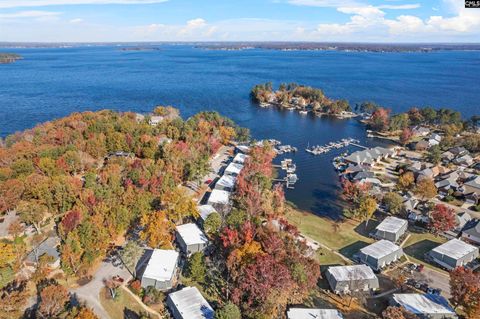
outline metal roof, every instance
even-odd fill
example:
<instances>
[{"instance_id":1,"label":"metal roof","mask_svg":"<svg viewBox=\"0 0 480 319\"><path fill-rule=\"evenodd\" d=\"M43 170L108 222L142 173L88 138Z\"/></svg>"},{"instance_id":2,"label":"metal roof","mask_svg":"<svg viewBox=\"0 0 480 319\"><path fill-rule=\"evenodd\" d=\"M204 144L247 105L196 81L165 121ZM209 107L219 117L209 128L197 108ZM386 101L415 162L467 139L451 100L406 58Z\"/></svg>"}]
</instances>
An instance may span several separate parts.
<instances>
[{"instance_id":1,"label":"metal roof","mask_svg":"<svg viewBox=\"0 0 480 319\"><path fill-rule=\"evenodd\" d=\"M413 293L409 294L394 294L392 299L406 310L412 313L417 314L455 314L454 310L451 308L446 299L440 296L428 294L420 294Z\"/></svg>"},{"instance_id":2,"label":"metal roof","mask_svg":"<svg viewBox=\"0 0 480 319\"><path fill-rule=\"evenodd\" d=\"M217 212L213 206L209 205L200 205L202 206L198 206L198 210L202 219L202 220L206 220L207 217L211 214L215 212Z\"/></svg>"},{"instance_id":3,"label":"metal roof","mask_svg":"<svg viewBox=\"0 0 480 319\"><path fill-rule=\"evenodd\" d=\"M181 237L187 246L190 245L207 243L208 241L207 237L205 235L196 224L192 223L188 223L190 224L184 224L176 227L178 233Z\"/></svg>"},{"instance_id":4,"label":"metal roof","mask_svg":"<svg viewBox=\"0 0 480 319\"><path fill-rule=\"evenodd\" d=\"M174 275L179 255L179 253L174 250L166 250L154 249L142 277L145 277L159 281L166 281L171 279Z\"/></svg>"},{"instance_id":5,"label":"metal roof","mask_svg":"<svg viewBox=\"0 0 480 319\"><path fill-rule=\"evenodd\" d=\"M215 187L219 186L227 188L232 188L235 186L236 182L236 178L235 176L227 175L223 175L216 183Z\"/></svg>"},{"instance_id":6,"label":"metal roof","mask_svg":"<svg viewBox=\"0 0 480 319\"><path fill-rule=\"evenodd\" d=\"M342 314L336 309L329 309L307 308L290 308L287 313L287 318L290 319L343 319Z\"/></svg>"},{"instance_id":7,"label":"metal roof","mask_svg":"<svg viewBox=\"0 0 480 319\"><path fill-rule=\"evenodd\" d=\"M392 233L396 233L403 227L408 223L407 220L402 219L392 216L390 216L386 218L376 227L376 230Z\"/></svg>"},{"instance_id":8,"label":"metal roof","mask_svg":"<svg viewBox=\"0 0 480 319\"><path fill-rule=\"evenodd\" d=\"M228 174L240 174L241 170L243 169L243 165L241 164L236 163L232 162L225 168L225 173Z\"/></svg>"},{"instance_id":9,"label":"metal roof","mask_svg":"<svg viewBox=\"0 0 480 319\"><path fill-rule=\"evenodd\" d=\"M169 294L168 296L178 311L184 319L213 319L214 315L214 312L212 308L202 295L200 293L196 287L186 287L181 290Z\"/></svg>"},{"instance_id":10,"label":"metal roof","mask_svg":"<svg viewBox=\"0 0 480 319\"><path fill-rule=\"evenodd\" d=\"M338 281L360 280L371 279L375 279L376 277L371 268L367 266L362 264L363 265L339 266L335 266L329 267L327 271Z\"/></svg>"},{"instance_id":11,"label":"metal roof","mask_svg":"<svg viewBox=\"0 0 480 319\"><path fill-rule=\"evenodd\" d=\"M440 254L445 255L457 260L469 254L474 251L478 250L478 248L462 241L458 239L455 238L431 250Z\"/></svg>"},{"instance_id":12,"label":"metal roof","mask_svg":"<svg viewBox=\"0 0 480 319\"><path fill-rule=\"evenodd\" d=\"M399 246L387 240L380 240L372 244L361 249L360 250L363 254L379 259L383 257L387 256L391 254L402 250L403 249Z\"/></svg>"},{"instance_id":13,"label":"metal roof","mask_svg":"<svg viewBox=\"0 0 480 319\"><path fill-rule=\"evenodd\" d=\"M208 202L210 204L229 204L230 192L223 190L214 189L211 193L209 197Z\"/></svg>"},{"instance_id":14,"label":"metal roof","mask_svg":"<svg viewBox=\"0 0 480 319\"><path fill-rule=\"evenodd\" d=\"M239 153L234 157L233 162L241 164L244 164L245 161L249 156L242 153Z\"/></svg>"}]
</instances>

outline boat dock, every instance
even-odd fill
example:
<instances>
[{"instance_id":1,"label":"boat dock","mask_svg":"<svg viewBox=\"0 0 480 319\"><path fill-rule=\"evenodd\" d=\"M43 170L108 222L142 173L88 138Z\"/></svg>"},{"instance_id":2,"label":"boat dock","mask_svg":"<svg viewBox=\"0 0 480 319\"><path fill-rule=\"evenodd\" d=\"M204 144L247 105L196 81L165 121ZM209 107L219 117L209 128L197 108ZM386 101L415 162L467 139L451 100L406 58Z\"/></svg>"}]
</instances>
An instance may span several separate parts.
<instances>
[{"instance_id":1,"label":"boat dock","mask_svg":"<svg viewBox=\"0 0 480 319\"><path fill-rule=\"evenodd\" d=\"M336 142L331 142L327 144L322 146L318 145L310 147L307 147L305 150L310 153L314 155L318 155L322 154L327 153L334 149L339 149L351 145L359 147L364 148L364 147L358 144L356 144L360 142L358 140L351 138L345 138L341 140Z\"/></svg>"}]
</instances>

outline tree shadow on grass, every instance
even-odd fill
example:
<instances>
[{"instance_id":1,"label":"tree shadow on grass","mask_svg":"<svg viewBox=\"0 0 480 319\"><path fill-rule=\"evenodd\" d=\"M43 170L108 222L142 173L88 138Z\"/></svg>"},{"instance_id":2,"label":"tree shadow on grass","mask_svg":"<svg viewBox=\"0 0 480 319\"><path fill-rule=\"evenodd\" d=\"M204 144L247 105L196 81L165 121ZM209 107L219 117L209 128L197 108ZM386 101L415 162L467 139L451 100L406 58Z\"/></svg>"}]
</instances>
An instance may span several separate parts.
<instances>
[{"instance_id":1,"label":"tree shadow on grass","mask_svg":"<svg viewBox=\"0 0 480 319\"><path fill-rule=\"evenodd\" d=\"M427 262L424 255L436 247L439 246L439 243L426 239L425 239L404 248L404 252L408 255L417 259Z\"/></svg>"},{"instance_id":2,"label":"tree shadow on grass","mask_svg":"<svg viewBox=\"0 0 480 319\"><path fill-rule=\"evenodd\" d=\"M365 221L357 225L354 229L356 233L365 237L369 237L369 234L373 232L374 232L375 228L379 225L379 222L375 220L369 220L367 224Z\"/></svg>"},{"instance_id":3,"label":"tree shadow on grass","mask_svg":"<svg viewBox=\"0 0 480 319\"><path fill-rule=\"evenodd\" d=\"M353 256L355 254L359 252L359 250L369 245L370 244L364 241L357 241L353 243L340 249L339 252L344 256L351 259Z\"/></svg>"}]
</instances>

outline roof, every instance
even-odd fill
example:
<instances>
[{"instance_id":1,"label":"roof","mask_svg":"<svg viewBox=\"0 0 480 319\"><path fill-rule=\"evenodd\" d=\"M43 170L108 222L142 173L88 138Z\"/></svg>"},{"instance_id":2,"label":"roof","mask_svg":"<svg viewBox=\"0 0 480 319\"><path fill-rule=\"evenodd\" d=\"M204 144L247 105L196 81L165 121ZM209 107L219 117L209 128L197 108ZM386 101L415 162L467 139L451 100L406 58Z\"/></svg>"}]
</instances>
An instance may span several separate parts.
<instances>
[{"instance_id":1,"label":"roof","mask_svg":"<svg viewBox=\"0 0 480 319\"><path fill-rule=\"evenodd\" d=\"M59 259L60 257L59 253L57 248L60 243L60 239L57 237L49 237L42 242L34 249L28 254L27 259L28 261L33 262L37 262L39 257L45 254L54 258L54 261Z\"/></svg>"},{"instance_id":2,"label":"roof","mask_svg":"<svg viewBox=\"0 0 480 319\"><path fill-rule=\"evenodd\" d=\"M479 219L475 219L467 222L462 230L462 233L468 234L476 237L480 237L480 221Z\"/></svg>"},{"instance_id":3,"label":"roof","mask_svg":"<svg viewBox=\"0 0 480 319\"><path fill-rule=\"evenodd\" d=\"M401 247L387 240L380 240L376 242L361 249L359 250L364 254L370 256L376 259L379 259L401 250Z\"/></svg>"},{"instance_id":4,"label":"roof","mask_svg":"<svg viewBox=\"0 0 480 319\"><path fill-rule=\"evenodd\" d=\"M249 156L242 153L239 153L234 157L233 162L241 164L244 164L245 161Z\"/></svg>"},{"instance_id":5,"label":"roof","mask_svg":"<svg viewBox=\"0 0 480 319\"><path fill-rule=\"evenodd\" d=\"M335 266L329 267L327 271L338 281L360 280L371 279L375 279L376 277L371 268L367 266L362 264L363 265L339 266Z\"/></svg>"},{"instance_id":6,"label":"roof","mask_svg":"<svg viewBox=\"0 0 480 319\"><path fill-rule=\"evenodd\" d=\"M360 180L370 178L374 178L375 176L374 172L368 171L360 171L353 174L353 180Z\"/></svg>"},{"instance_id":7,"label":"roof","mask_svg":"<svg viewBox=\"0 0 480 319\"><path fill-rule=\"evenodd\" d=\"M392 216L390 216L386 218L376 227L376 230L381 231L392 233L397 233L403 227L408 223L407 220L402 219Z\"/></svg>"},{"instance_id":8,"label":"roof","mask_svg":"<svg viewBox=\"0 0 480 319\"><path fill-rule=\"evenodd\" d=\"M243 169L243 165L241 164L236 163L232 162L225 168L225 173L228 174L240 174L241 170Z\"/></svg>"},{"instance_id":9,"label":"roof","mask_svg":"<svg viewBox=\"0 0 480 319\"><path fill-rule=\"evenodd\" d=\"M236 149L241 152L244 153L248 153L250 151L250 147L245 145L239 145L235 147L237 148Z\"/></svg>"},{"instance_id":10,"label":"roof","mask_svg":"<svg viewBox=\"0 0 480 319\"><path fill-rule=\"evenodd\" d=\"M290 308L287 312L287 318L290 319L342 319L343 317L341 313L336 309L329 309L307 308Z\"/></svg>"},{"instance_id":11,"label":"roof","mask_svg":"<svg viewBox=\"0 0 480 319\"><path fill-rule=\"evenodd\" d=\"M236 177L234 176L228 175L224 175L217 181L215 186L219 186L227 188L232 188L235 186L236 182Z\"/></svg>"},{"instance_id":12,"label":"roof","mask_svg":"<svg viewBox=\"0 0 480 319\"><path fill-rule=\"evenodd\" d=\"M186 287L181 290L171 293L168 296L177 309L184 319L213 319L214 315L214 312L212 308L202 295L200 293L196 287Z\"/></svg>"},{"instance_id":13,"label":"roof","mask_svg":"<svg viewBox=\"0 0 480 319\"><path fill-rule=\"evenodd\" d=\"M207 243L208 241L207 237L205 235L197 225L193 223L187 223L189 224L184 224L176 227L176 229L178 233L181 237L187 246L196 244L200 244Z\"/></svg>"},{"instance_id":14,"label":"roof","mask_svg":"<svg viewBox=\"0 0 480 319\"><path fill-rule=\"evenodd\" d=\"M414 314L455 314L454 310L450 306L447 300L441 296L434 295L428 294L420 294L413 293L409 294L393 294L393 300L401 306L406 310Z\"/></svg>"},{"instance_id":15,"label":"roof","mask_svg":"<svg viewBox=\"0 0 480 319\"><path fill-rule=\"evenodd\" d=\"M468 150L466 148L457 146L458 147L454 147L448 150L448 152L452 153L456 155L464 153L468 153Z\"/></svg>"},{"instance_id":16,"label":"roof","mask_svg":"<svg viewBox=\"0 0 480 319\"><path fill-rule=\"evenodd\" d=\"M214 189L210 194L208 201L209 204L229 204L230 192L223 190Z\"/></svg>"},{"instance_id":17,"label":"roof","mask_svg":"<svg viewBox=\"0 0 480 319\"><path fill-rule=\"evenodd\" d=\"M478 249L478 248L462 241L458 239L455 238L431 250L440 254L445 255L454 259L457 260L465 256Z\"/></svg>"},{"instance_id":18,"label":"roof","mask_svg":"<svg viewBox=\"0 0 480 319\"><path fill-rule=\"evenodd\" d=\"M171 279L174 275L179 255L179 253L174 250L168 250L154 249L143 274L143 277L154 279L158 281L166 281Z\"/></svg>"},{"instance_id":19,"label":"roof","mask_svg":"<svg viewBox=\"0 0 480 319\"><path fill-rule=\"evenodd\" d=\"M200 217L204 220L211 214L215 212L217 212L213 206L209 205L200 205L202 206L198 206L198 210L200 214Z\"/></svg>"},{"instance_id":20,"label":"roof","mask_svg":"<svg viewBox=\"0 0 480 319\"><path fill-rule=\"evenodd\" d=\"M387 155L391 155L395 152L391 150L386 148L380 147L376 147L374 148L368 149L360 151L355 152L345 158L347 161L355 163L372 163L378 159Z\"/></svg>"},{"instance_id":21,"label":"roof","mask_svg":"<svg viewBox=\"0 0 480 319\"><path fill-rule=\"evenodd\" d=\"M463 184L474 188L479 188L480 190L480 176L477 176L477 177Z\"/></svg>"}]
</instances>

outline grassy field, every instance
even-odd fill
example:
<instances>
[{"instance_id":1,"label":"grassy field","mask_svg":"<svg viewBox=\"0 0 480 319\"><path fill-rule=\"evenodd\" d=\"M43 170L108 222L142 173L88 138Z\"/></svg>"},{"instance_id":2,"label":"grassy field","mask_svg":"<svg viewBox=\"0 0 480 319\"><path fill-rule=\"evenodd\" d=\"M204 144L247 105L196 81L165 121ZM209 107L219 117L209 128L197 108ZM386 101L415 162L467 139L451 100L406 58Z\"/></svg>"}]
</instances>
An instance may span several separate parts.
<instances>
[{"instance_id":1,"label":"grassy field","mask_svg":"<svg viewBox=\"0 0 480 319\"><path fill-rule=\"evenodd\" d=\"M319 217L311 213L303 212L294 209L290 209L287 213L287 219L299 229L301 233L326 246L341 253L344 256L350 257L361 248L373 242L372 238L367 238L367 234L378 224L374 221L370 221L367 228L363 223L359 225L357 221L347 220L338 224L336 229L335 224L336 222L330 219ZM320 264L332 264L345 263L340 257L324 249L321 251L325 254L319 256L319 260Z\"/></svg>"},{"instance_id":2,"label":"grassy field","mask_svg":"<svg viewBox=\"0 0 480 319\"><path fill-rule=\"evenodd\" d=\"M106 288L101 290L99 298L102 305L107 312L111 318L133 318L139 315L142 311L145 312L145 311L133 297L125 291L118 288L119 294L116 300L108 299L106 297Z\"/></svg>"},{"instance_id":3,"label":"grassy field","mask_svg":"<svg viewBox=\"0 0 480 319\"><path fill-rule=\"evenodd\" d=\"M439 269L433 265L429 264L425 259L424 255L429 251L448 240L440 236L437 237L432 234L428 233L411 233L410 236L403 246L404 251L411 261L417 263L421 263L428 267Z\"/></svg>"}]
</instances>

